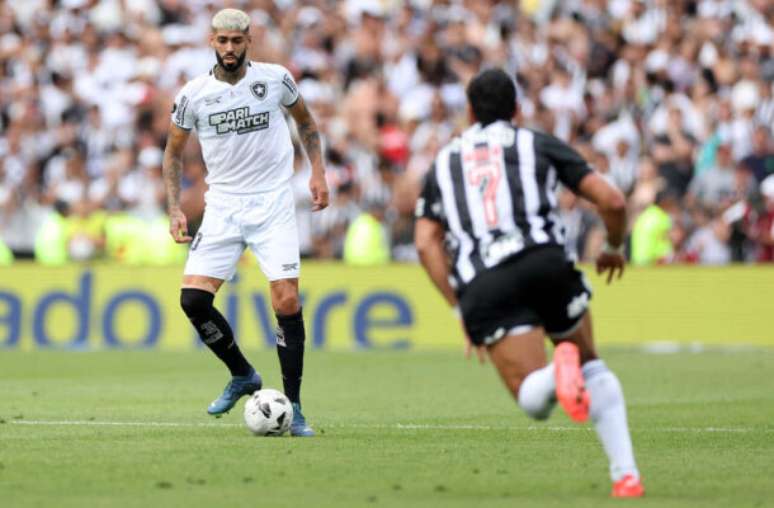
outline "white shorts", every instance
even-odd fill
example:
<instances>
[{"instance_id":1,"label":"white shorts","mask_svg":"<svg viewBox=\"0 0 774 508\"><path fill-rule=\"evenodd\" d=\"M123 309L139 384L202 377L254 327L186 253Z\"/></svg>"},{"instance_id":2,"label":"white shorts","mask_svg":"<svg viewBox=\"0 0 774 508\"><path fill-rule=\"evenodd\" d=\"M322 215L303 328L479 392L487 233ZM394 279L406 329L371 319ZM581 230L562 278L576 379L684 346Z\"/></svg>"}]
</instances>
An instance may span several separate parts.
<instances>
[{"instance_id":1,"label":"white shorts","mask_svg":"<svg viewBox=\"0 0 774 508\"><path fill-rule=\"evenodd\" d=\"M241 195L218 193L209 190L205 195L206 203L203 221L189 248L188 258L184 270L184 275L202 275L229 281L235 275L237 263L247 246L254 254L262 271L270 281L298 277L300 270L299 242L295 214L295 205L291 188L287 186L280 189L253 195Z\"/></svg>"}]
</instances>

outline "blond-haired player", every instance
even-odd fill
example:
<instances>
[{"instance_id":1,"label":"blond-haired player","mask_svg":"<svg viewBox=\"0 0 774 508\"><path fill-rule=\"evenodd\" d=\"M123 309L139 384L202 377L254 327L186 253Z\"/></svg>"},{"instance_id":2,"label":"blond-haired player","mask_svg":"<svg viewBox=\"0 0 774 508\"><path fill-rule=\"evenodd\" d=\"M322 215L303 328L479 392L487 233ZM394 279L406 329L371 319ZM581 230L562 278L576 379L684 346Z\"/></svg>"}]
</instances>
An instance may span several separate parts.
<instances>
[{"instance_id":1,"label":"blond-haired player","mask_svg":"<svg viewBox=\"0 0 774 508\"><path fill-rule=\"evenodd\" d=\"M317 126L287 69L279 65L249 61L246 57L251 41L249 16L240 10L224 8L213 16L210 42L218 62L209 72L186 83L175 98L163 164L170 219L170 232L177 243L191 243L181 288L181 306L203 341L229 368L232 377L222 394L209 405L207 412L217 417L230 410L241 397L261 388L263 380L240 351L228 322L213 305L214 296L223 283L234 275L237 262L246 247L251 248L270 284L271 300L277 319L277 348L286 394L295 407L291 435L314 436L301 411L300 400L305 334L298 289L300 260L294 201L289 181L293 171L293 148L284 111L292 116L312 168L309 184L314 210L326 208L329 197ZM196 130L208 172L205 215L201 226L194 237L189 236L186 217L180 208L181 155L192 128Z\"/></svg>"}]
</instances>

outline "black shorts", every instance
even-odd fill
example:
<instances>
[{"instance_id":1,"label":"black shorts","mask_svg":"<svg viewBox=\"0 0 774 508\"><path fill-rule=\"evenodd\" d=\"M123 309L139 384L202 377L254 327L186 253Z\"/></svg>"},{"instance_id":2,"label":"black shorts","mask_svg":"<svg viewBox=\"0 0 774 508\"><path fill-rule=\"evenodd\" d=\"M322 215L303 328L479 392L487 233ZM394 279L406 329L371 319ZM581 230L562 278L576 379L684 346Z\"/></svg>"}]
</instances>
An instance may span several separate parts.
<instances>
[{"instance_id":1,"label":"black shorts","mask_svg":"<svg viewBox=\"0 0 774 508\"><path fill-rule=\"evenodd\" d=\"M548 335L558 338L575 328L585 312L591 298L591 291L582 274L567 257L560 246L552 245L533 248L477 275L464 290L460 297L460 307L467 332L474 345L491 344L507 335L520 332L519 327L526 331L530 327L543 326Z\"/></svg>"}]
</instances>

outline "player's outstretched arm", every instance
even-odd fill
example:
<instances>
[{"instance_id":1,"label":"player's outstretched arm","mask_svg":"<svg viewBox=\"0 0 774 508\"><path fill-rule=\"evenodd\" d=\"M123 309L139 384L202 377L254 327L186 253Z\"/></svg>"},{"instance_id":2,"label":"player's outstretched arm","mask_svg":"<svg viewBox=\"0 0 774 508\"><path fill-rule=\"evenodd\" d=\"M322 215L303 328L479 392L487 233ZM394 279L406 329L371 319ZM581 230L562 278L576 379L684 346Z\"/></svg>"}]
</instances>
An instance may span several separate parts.
<instances>
[{"instance_id":1,"label":"player's outstretched arm","mask_svg":"<svg viewBox=\"0 0 774 508\"><path fill-rule=\"evenodd\" d=\"M322 156L320 134L315 121L302 98L299 94L298 100L287 109L296 122L298 133L312 167L312 175L309 183L313 201L313 211L322 210L328 206L329 198L329 193L325 176L324 160Z\"/></svg>"},{"instance_id":2,"label":"player's outstretched arm","mask_svg":"<svg viewBox=\"0 0 774 508\"><path fill-rule=\"evenodd\" d=\"M168 211L170 218L170 233L176 243L189 243L192 239L188 233L187 220L180 207L180 185L182 170L182 153L190 133L171 122L165 149L162 168L166 189Z\"/></svg>"},{"instance_id":3,"label":"player's outstretched arm","mask_svg":"<svg viewBox=\"0 0 774 508\"><path fill-rule=\"evenodd\" d=\"M440 223L431 219L420 217L416 220L414 240L421 264L434 284L451 306L455 307L457 318L461 320L459 312L457 297L449 282L449 268L447 255L444 245L444 229ZM475 350L480 363L484 363L486 355L483 347L473 345L466 333L466 340L465 357L470 358L472 351Z\"/></svg>"},{"instance_id":4,"label":"player's outstretched arm","mask_svg":"<svg viewBox=\"0 0 774 508\"><path fill-rule=\"evenodd\" d=\"M623 253L623 245L626 227L626 202L622 193L616 188L596 173L590 173L581 180L578 186L578 190L581 195L596 205L598 212L607 228L607 239L605 247L596 262L597 273L607 272L607 282L610 283L617 270L619 279L622 275L624 270L625 260Z\"/></svg>"}]
</instances>

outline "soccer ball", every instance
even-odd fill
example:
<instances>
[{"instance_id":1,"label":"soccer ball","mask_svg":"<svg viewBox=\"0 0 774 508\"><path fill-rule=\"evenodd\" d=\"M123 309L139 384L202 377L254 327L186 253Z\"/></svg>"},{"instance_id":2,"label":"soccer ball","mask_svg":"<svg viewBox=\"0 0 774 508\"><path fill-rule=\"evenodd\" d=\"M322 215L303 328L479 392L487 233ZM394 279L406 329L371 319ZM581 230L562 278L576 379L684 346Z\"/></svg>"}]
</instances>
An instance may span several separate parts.
<instances>
[{"instance_id":1,"label":"soccer ball","mask_svg":"<svg viewBox=\"0 0 774 508\"><path fill-rule=\"evenodd\" d=\"M293 408L288 398L282 393L273 389L263 389L253 393L245 403L244 412L244 418L246 425L254 434L262 436L279 436L288 431L293 417Z\"/></svg>"}]
</instances>

